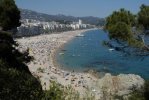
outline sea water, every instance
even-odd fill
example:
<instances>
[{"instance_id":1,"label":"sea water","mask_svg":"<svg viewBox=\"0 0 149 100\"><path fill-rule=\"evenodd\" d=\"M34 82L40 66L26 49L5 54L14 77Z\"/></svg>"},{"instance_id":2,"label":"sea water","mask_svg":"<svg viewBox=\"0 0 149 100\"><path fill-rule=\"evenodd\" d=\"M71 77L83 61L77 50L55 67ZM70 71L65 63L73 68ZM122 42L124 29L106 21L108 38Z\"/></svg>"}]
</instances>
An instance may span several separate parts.
<instances>
[{"instance_id":1,"label":"sea water","mask_svg":"<svg viewBox=\"0 0 149 100\"><path fill-rule=\"evenodd\" d=\"M132 56L127 56L121 52L116 51L109 48L103 45L103 41L106 40L108 40L108 34L102 30L91 30L84 33L84 37L76 37L64 45L64 47L57 51L56 58L58 64L59 62L60 67L64 69L77 71L81 72L90 69L96 70L97 72L106 73L110 73L116 75L121 73L126 74L137 74L146 79L149 79L149 56L144 57Z\"/></svg>"}]
</instances>

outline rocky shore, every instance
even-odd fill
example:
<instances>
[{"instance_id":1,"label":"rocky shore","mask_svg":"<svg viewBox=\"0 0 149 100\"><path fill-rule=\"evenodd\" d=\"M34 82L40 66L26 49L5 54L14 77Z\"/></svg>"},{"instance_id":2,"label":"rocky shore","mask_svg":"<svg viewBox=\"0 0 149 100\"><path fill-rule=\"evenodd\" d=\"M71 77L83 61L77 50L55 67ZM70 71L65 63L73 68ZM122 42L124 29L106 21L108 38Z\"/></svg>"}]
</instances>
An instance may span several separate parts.
<instances>
[{"instance_id":1,"label":"rocky shore","mask_svg":"<svg viewBox=\"0 0 149 100\"><path fill-rule=\"evenodd\" d=\"M49 89L49 84L50 86L51 81L55 81L60 84L66 86L70 85L73 88L81 94L79 95L84 95L85 91L89 90L95 97L98 100L102 99L103 98L105 94L110 96L115 95L123 96L124 95L128 95L132 90L134 88L138 89L142 87L144 83L144 79L137 75L131 74L121 74L116 76L112 76L112 75L107 73L104 77L100 78L94 77L95 76L89 73L83 73L71 72L63 70L57 66L56 62L53 59L55 51L58 49L67 42L79 34L89 30L79 30L77 31L73 31L65 32L57 34L41 35L33 37L29 37L20 39L16 39L20 45L18 49L23 52L24 50L29 49L29 54L35 58L32 62L28 63L29 68L32 74L40 80L43 87L43 89Z\"/></svg>"}]
</instances>

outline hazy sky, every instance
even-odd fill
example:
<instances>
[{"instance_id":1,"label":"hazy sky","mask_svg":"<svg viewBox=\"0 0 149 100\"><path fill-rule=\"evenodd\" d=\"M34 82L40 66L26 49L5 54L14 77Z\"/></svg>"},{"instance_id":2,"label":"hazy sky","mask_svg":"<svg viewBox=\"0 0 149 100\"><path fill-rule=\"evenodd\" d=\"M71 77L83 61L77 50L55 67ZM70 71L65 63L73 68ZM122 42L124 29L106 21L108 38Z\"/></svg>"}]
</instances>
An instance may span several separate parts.
<instances>
[{"instance_id":1,"label":"hazy sky","mask_svg":"<svg viewBox=\"0 0 149 100\"><path fill-rule=\"evenodd\" d=\"M139 7L143 4L149 5L149 0L15 0L19 8L23 8L32 10L44 13L51 14L60 14L76 16L92 16L101 17L105 17L112 13L115 10L117 10L121 8L127 8L125 9L132 11L130 12L137 13L139 11Z\"/></svg>"}]
</instances>

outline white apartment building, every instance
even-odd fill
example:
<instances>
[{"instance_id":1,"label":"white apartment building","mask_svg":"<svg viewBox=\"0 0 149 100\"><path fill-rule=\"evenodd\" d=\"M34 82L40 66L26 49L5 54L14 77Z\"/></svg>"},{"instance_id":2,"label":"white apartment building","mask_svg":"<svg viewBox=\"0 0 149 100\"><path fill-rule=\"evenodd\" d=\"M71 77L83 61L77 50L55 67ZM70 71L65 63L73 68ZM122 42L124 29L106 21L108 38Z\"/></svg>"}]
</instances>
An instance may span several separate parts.
<instances>
[{"instance_id":1,"label":"white apartment building","mask_svg":"<svg viewBox=\"0 0 149 100\"><path fill-rule=\"evenodd\" d=\"M87 24L83 24L82 21L82 20L77 21L79 22L74 22L71 24L61 24L58 22L53 21L51 22L43 22L36 20L28 19L25 19L21 20L22 23L20 27L18 27L18 31L17 36L25 36L34 35L46 33L57 31L59 31L72 30L72 29L74 30L87 28L91 25Z\"/></svg>"}]
</instances>

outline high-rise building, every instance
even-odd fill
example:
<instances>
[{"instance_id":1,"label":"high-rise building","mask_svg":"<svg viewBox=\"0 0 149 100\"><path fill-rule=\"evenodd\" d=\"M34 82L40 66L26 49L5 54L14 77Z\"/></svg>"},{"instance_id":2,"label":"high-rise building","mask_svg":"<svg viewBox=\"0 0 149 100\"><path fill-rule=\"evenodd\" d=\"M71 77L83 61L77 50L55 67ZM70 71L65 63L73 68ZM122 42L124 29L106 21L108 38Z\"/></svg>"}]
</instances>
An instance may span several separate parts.
<instances>
[{"instance_id":1,"label":"high-rise building","mask_svg":"<svg viewBox=\"0 0 149 100\"><path fill-rule=\"evenodd\" d=\"M82 23L82 20L79 19L79 25L83 24Z\"/></svg>"}]
</instances>

